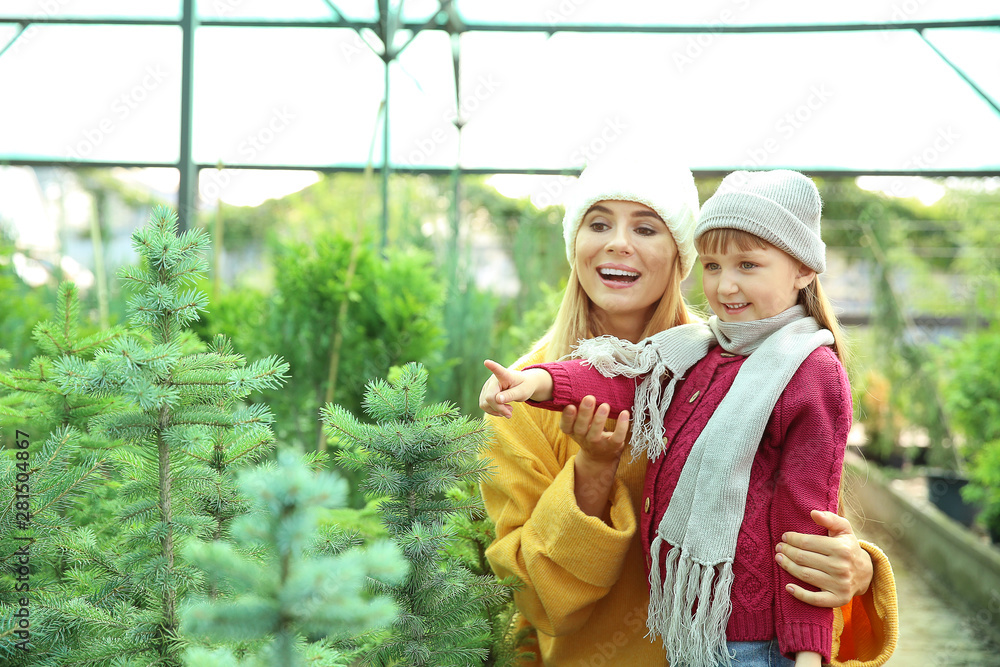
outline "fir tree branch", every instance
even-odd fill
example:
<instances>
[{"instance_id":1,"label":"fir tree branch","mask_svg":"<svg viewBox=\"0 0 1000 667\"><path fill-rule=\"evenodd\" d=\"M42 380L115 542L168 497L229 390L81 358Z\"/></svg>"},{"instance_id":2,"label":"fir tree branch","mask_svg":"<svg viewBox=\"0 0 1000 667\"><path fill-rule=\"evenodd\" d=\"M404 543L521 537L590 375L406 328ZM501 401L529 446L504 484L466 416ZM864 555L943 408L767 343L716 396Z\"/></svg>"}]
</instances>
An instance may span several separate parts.
<instances>
[{"instance_id":1,"label":"fir tree branch","mask_svg":"<svg viewBox=\"0 0 1000 667\"><path fill-rule=\"evenodd\" d=\"M34 512L40 514L46 511L50 507L58 506L59 501L71 495L73 491L84 484L92 474L101 469L104 459L97 459L89 469L85 470L81 476L74 480L72 484L64 489L60 494Z\"/></svg>"}]
</instances>

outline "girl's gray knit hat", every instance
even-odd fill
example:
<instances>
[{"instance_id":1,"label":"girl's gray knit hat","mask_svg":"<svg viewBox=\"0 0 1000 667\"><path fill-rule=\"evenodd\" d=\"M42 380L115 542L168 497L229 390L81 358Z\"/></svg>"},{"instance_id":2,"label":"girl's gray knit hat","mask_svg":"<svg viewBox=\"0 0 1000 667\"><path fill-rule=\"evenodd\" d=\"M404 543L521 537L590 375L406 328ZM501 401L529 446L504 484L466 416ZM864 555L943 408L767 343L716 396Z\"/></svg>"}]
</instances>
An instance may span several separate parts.
<instances>
[{"instance_id":1,"label":"girl's gray knit hat","mask_svg":"<svg viewBox=\"0 0 1000 667\"><path fill-rule=\"evenodd\" d=\"M822 203L818 190L812 180L799 172L788 170L773 170L759 172L737 171L726 176L713 196L708 199L703 207L694 234L695 241L709 230L724 228L743 230L761 238L795 258L818 273L825 272L825 246L820 233L820 218Z\"/></svg>"},{"instance_id":2,"label":"girl's gray knit hat","mask_svg":"<svg viewBox=\"0 0 1000 667\"><path fill-rule=\"evenodd\" d=\"M591 207L598 202L616 200L640 203L655 211L666 224L676 244L681 265L682 278L687 278L696 259L693 234L699 208L698 192L690 168L674 165L666 165L646 159L614 159L606 156L602 160L588 166L581 174L566 203L563 226L567 257L571 266L575 264L575 244L577 233L584 217Z\"/></svg>"}]
</instances>

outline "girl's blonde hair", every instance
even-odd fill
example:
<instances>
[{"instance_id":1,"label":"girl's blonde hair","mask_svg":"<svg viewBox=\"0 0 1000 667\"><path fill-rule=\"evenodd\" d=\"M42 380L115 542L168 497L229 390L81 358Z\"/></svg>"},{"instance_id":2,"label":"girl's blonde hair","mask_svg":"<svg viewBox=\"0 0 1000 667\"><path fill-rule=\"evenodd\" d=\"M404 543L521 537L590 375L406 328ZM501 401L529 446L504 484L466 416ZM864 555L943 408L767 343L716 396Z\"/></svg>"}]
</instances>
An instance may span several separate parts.
<instances>
[{"instance_id":1,"label":"girl's blonde hair","mask_svg":"<svg viewBox=\"0 0 1000 667\"><path fill-rule=\"evenodd\" d=\"M810 284L799 290L798 303L804 307L807 315L815 319L821 328L827 328L834 336L833 350L845 368L848 363L848 351L844 335L835 314L831 303L821 287L819 278L817 275ZM734 247L743 253L756 249L766 249L774 246L765 240L746 231L728 228L716 228L705 232L695 242L699 254L725 253Z\"/></svg>"},{"instance_id":2,"label":"girl's blonde hair","mask_svg":"<svg viewBox=\"0 0 1000 667\"><path fill-rule=\"evenodd\" d=\"M579 340L596 337L606 333L573 267L557 314L551 327L531 349L535 350L545 345L544 361L555 361L569 354ZM676 253L672 264L668 286L658 302L642 334L643 339L672 327L697 321L699 317L686 305L679 287L683 279L680 257Z\"/></svg>"}]
</instances>

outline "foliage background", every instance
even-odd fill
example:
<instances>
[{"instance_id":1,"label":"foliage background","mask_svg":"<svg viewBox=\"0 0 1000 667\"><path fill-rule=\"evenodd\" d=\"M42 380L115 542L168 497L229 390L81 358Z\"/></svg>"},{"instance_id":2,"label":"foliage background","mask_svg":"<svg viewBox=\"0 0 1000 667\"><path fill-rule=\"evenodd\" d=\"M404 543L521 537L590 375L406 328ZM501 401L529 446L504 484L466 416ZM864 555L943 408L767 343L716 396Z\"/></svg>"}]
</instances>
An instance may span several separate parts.
<instances>
[{"instance_id":1,"label":"foliage background","mask_svg":"<svg viewBox=\"0 0 1000 667\"><path fill-rule=\"evenodd\" d=\"M555 312L567 274L559 208L537 209L530 201L505 198L478 176L462 179L457 227L452 217L452 183L442 177L395 175L390 190L391 225L383 239L373 176L337 173L298 193L254 208L221 207L202 212L199 223L225 253L198 287L210 295L208 310L192 327L203 347L223 333L248 360L279 353L290 366L288 384L247 397L246 404L270 405L277 446L338 454L345 445L322 431L319 408L333 402L360 417L365 385L410 362L419 361L429 371L428 400L454 402L463 415L477 416L484 357L513 362L545 331ZM983 183L949 182L944 196L931 206L866 190L847 179L818 181L824 200L824 240L839 260L824 286L851 277L833 299L843 313L854 314L862 303L869 320L846 322L853 353L850 370L858 419L868 438L864 456L879 463L903 465L902 474L920 474L925 466L955 469L971 478L966 495L983 508L979 528L1000 533L1000 386L1000 251L999 192ZM34 326L54 313L55 284L31 289L18 278L10 262L0 261L0 347L7 350L2 369L24 368L42 352L30 335ZM347 480L347 507L320 512L319 526L353 528L365 545L386 536L378 521L377 501L363 496L360 471L343 469L332 455L326 465ZM89 507L70 503L65 519L103 539L114 531L121 480L112 479L91 491ZM82 337L123 321L126 297L109 284L107 304L100 304L97 289L83 292L79 328ZM490 529L482 517L462 528L464 541L449 548L483 574L482 538ZM112 178L89 178L96 197L120 197L146 208L150 202L121 191ZM508 256L507 274L484 276L480 270L489 245ZM698 268L683 286L690 303L706 312ZM698 179L702 202L714 191L719 179ZM4 421L3 446L10 448L14 422ZM0 409L13 400L0 390Z\"/></svg>"}]
</instances>

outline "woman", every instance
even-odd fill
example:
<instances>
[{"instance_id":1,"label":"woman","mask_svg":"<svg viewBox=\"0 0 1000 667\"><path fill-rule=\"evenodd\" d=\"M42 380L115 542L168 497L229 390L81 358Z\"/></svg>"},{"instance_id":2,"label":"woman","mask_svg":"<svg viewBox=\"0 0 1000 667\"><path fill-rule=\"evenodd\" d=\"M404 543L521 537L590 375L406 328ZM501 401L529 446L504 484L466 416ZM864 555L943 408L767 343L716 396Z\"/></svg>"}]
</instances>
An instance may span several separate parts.
<instances>
[{"instance_id":1,"label":"woman","mask_svg":"<svg viewBox=\"0 0 1000 667\"><path fill-rule=\"evenodd\" d=\"M525 585L514 597L524 621L538 630L538 665L619 665L666 666L663 648L645 637L648 594L644 558L637 529L639 513L650 509L642 495L647 459L621 455L628 413L621 414L613 432L604 431L607 409L586 398L578 410L569 407L562 415L515 404L508 419L490 418L496 433L488 453L497 471L481 488L486 507L497 528L497 538L486 553L498 576L517 575ZM607 334L635 342L664 329L695 320L681 297L680 285L696 260L692 237L699 204L691 171L607 162L589 167L580 178L563 220L571 273L563 302L550 331L516 366L554 360L568 354L577 340ZM856 658L856 665L881 665L891 653L896 635L895 593L889 562L876 546L858 543L847 520L828 513L813 513L817 523L829 529L830 537L785 534L774 560L796 578L815 585L818 590L794 589L792 595L813 605L830 607L845 605L836 618L835 664Z\"/></svg>"}]
</instances>

